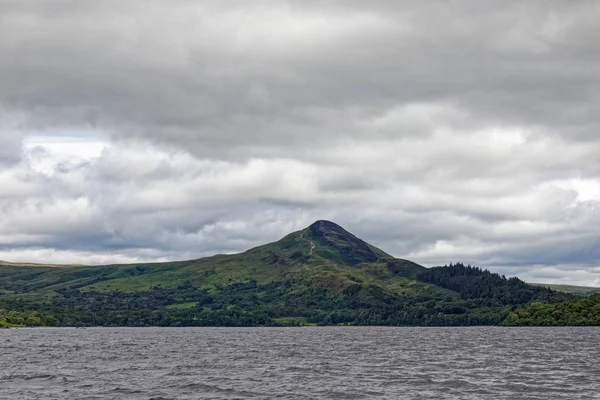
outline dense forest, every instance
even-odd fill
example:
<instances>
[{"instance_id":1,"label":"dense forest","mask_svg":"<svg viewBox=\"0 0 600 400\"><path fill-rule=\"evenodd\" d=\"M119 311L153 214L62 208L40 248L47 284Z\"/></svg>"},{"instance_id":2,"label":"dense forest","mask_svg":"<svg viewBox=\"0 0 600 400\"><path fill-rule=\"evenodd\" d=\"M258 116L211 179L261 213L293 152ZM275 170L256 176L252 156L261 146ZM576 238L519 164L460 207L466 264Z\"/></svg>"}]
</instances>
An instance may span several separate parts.
<instances>
[{"instance_id":1,"label":"dense forest","mask_svg":"<svg viewBox=\"0 0 600 400\"><path fill-rule=\"evenodd\" d=\"M128 292L115 291L108 293L83 292L77 289L61 289L51 301L35 303L0 296L0 308L11 309L9 324L17 325L104 326L248 326L339 325L447 326L468 325L500 325L517 306L526 304L533 300L551 302L559 302L573 297L544 288L530 286L515 278L506 278L475 267L456 264L423 270L418 276L419 280L445 288L456 293L442 291L422 296L409 296L389 293L374 285L356 283L338 291L309 284L300 285L289 281L278 282L262 285L254 281L233 283L213 292L200 289L187 282L174 288L155 287L148 291Z\"/></svg>"},{"instance_id":2,"label":"dense forest","mask_svg":"<svg viewBox=\"0 0 600 400\"><path fill-rule=\"evenodd\" d=\"M534 300L545 302L558 302L570 299L573 296L563 293L554 291L546 287L529 285L515 277L508 278L477 267L467 266L460 263L426 269L416 276L419 280L458 292L463 299L493 299L499 305L511 305L528 303Z\"/></svg>"},{"instance_id":3,"label":"dense forest","mask_svg":"<svg viewBox=\"0 0 600 400\"><path fill-rule=\"evenodd\" d=\"M524 306L518 308L508 316L505 322L506 326L600 326L600 292L587 297L579 298L564 302L549 304L536 301Z\"/></svg>"}]
</instances>

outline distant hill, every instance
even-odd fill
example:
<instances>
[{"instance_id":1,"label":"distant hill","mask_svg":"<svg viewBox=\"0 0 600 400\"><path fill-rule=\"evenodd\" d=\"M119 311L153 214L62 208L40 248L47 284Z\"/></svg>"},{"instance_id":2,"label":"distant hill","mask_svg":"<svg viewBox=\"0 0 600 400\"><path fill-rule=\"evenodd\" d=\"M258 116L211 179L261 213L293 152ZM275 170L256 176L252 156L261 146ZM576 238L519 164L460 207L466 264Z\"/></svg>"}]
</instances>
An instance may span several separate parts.
<instances>
[{"instance_id":1,"label":"distant hill","mask_svg":"<svg viewBox=\"0 0 600 400\"><path fill-rule=\"evenodd\" d=\"M14 327L27 320L57 321L58 325L147 326L247 326L316 325L414 325L437 326L502 324L512 310L533 301L554 303L575 298L571 295L546 288L529 285L516 278L509 279L474 267L458 264L428 269L409 260L397 259L350 233L335 223L321 220L304 229L291 233L278 241L254 248L240 254L220 255L194 260L176 262L58 268L36 265L0 266L0 309L13 310L13 318L5 323ZM31 312L41 313L42 317L29 318Z\"/></svg>"},{"instance_id":2,"label":"distant hill","mask_svg":"<svg viewBox=\"0 0 600 400\"><path fill-rule=\"evenodd\" d=\"M545 287L558 291L575 294L582 295L591 295L595 293L600 292L600 287L579 286L571 285L554 284L536 283L530 283L531 285Z\"/></svg>"},{"instance_id":3,"label":"distant hill","mask_svg":"<svg viewBox=\"0 0 600 400\"><path fill-rule=\"evenodd\" d=\"M82 264L51 264L29 263L16 263L4 261L0 260L0 267L4 266L7 267L40 267L63 268L69 268L81 266L85 266Z\"/></svg>"}]
</instances>

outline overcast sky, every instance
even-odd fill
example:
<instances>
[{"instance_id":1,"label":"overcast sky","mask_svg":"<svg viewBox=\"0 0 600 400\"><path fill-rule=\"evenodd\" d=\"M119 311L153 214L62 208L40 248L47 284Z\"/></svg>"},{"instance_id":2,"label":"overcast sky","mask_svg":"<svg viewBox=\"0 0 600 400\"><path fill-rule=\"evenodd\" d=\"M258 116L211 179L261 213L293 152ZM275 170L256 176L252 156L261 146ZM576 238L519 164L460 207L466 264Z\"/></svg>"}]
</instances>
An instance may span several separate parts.
<instances>
[{"instance_id":1,"label":"overcast sky","mask_svg":"<svg viewBox=\"0 0 600 400\"><path fill-rule=\"evenodd\" d=\"M358 1L3 1L0 7L0 260L94 264L185 259L240 251L278 239L319 219L329 219L391 254L429 266L461 261L534 282L600 285L600 5L592 1Z\"/></svg>"}]
</instances>

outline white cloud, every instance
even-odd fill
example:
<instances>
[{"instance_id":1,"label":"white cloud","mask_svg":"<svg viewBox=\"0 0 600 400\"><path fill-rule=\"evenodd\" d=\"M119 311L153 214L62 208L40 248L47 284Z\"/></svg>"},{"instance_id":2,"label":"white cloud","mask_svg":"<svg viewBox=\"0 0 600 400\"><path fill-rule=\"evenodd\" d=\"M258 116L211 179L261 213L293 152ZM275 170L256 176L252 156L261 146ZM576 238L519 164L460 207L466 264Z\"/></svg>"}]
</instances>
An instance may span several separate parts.
<instances>
[{"instance_id":1,"label":"white cloud","mask_svg":"<svg viewBox=\"0 0 600 400\"><path fill-rule=\"evenodd\" d=\"M600 201L600 173L598 41L595 28L599 10L586 3L502 3L479 1L460 3L355 2L303 3L290 2L176 3L126 1L85 5L71 1L59 3L9 2L0 3L0 49L6 62L0 64L0 258L64 263L179 259L242 250L278 238L317 219L332 219L392 254L430 265L461 260L539 280L550 269L580 283L595 283L594 270L600 263L598 220Z\"/></svg>"}]
</instances>

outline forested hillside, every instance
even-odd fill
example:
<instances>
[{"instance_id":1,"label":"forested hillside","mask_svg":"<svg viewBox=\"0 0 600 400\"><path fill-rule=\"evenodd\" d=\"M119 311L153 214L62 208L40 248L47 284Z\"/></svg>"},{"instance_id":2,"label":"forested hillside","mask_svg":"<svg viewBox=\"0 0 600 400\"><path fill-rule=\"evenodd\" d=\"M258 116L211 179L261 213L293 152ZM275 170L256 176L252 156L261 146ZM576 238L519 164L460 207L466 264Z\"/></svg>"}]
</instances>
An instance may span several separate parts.
<instances>
[{"instance_id":1,"label":"forested hillside","mask_svg":"<svg viewBox=\"0 0 600 400\"><path fill-rule=\"evenodd\" d=\"M458 263L440 267L428 268L417 275L419 280L458 292L463 299L488 299L496 301L500 305L524 304L534 300L546 302L553 302L570 299L571 296L559 293L546 287L529 285L515 277L507 278L498 274L472 266L468 266Z\"/></svg>"}]
</instances>

